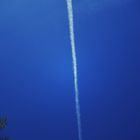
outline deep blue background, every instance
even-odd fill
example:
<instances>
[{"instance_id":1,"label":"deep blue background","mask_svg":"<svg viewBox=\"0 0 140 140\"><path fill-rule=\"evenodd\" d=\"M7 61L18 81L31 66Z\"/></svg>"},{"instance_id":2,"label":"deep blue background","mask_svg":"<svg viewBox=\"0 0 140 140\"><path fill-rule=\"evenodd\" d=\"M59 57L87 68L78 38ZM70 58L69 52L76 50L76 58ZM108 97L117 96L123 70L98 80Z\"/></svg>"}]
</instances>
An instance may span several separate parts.
<instances>
[{"instance_id":1,"label":"deep blue background","mask_svg":"<svg viewBox=\"0 0 140 140\"><path fill-rule=\"evenodd\" d=\"M10 0L0 1L0 113L8 116L8 126L4 131L0 132L0 135L8 135L14 140L36 140L40 139L51 140L78 140L77 135L77 127L75 109L72 66L68 27L67 12L65 0L58 1L56 0L26 0L22 1ZM80 2L75 0L74 3L75 33L78 67L79 89L80 93L81 113L83 136L83 140L140 140L140 4L138 0L133 1L115 6L109 6L105 8L89 9L83 5L77 6Z\"/></svg>"}]
</instances>

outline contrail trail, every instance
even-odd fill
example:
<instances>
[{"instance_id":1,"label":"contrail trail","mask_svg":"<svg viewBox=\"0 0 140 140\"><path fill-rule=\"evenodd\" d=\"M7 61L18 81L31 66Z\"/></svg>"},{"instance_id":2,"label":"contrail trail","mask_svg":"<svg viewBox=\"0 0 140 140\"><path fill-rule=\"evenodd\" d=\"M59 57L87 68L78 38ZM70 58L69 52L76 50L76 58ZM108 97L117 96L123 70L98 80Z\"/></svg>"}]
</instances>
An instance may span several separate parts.
<instances>
[{"instance_id":1,"label":"contrail trail","mask_svg":"<svg viewBox=\"0 0 140 140\"><path fill-rule=\"evenodd\" d=\"M81 121L80 110L79 97L78 84L77 69L77 61L76 56L75 41L74 28L73 15L73 11L72 0L66 0L67 4L68 15L69 23L70 38L72 53L73 69L74 76L74 80L75 94L75 100L76 110L77 120L78 130L78 134L79 140L82 140L82 134Z\"/></svg>"}]
</instances>

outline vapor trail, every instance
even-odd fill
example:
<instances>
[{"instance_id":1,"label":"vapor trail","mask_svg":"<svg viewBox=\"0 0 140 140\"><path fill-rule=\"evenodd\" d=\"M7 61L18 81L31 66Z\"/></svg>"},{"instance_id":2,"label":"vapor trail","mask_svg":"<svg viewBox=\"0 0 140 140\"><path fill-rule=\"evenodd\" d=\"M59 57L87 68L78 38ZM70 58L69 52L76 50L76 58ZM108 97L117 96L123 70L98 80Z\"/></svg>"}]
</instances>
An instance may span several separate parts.
<instances>
[{"instance_id":1,"label":"vapor trail","mask_svg":"<svg viewBox=\"0 0 140 140\"><path fill-rule=\"evenodd\" d=\"M79 97L78 84L77 69L77 61L76 56L75 41L74 29L73 16L73 11L72 0L66 0L67 4L68 15L69 23L70 38L72 53L73 69L74 75L74 79L75 95L75 100L76 110L77 120L78 130L78 134L79 140L82 140L82 136L81 121L80 110Z\"/></svg>"}]
</instances>

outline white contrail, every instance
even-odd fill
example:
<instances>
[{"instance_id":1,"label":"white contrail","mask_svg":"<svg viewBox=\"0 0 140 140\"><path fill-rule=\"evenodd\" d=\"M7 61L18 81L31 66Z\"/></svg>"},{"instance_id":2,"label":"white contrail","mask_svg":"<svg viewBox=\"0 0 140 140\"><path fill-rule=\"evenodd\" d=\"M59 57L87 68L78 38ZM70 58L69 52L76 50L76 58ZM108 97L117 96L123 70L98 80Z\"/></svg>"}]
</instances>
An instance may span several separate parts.
<instances>
[{"instance_id":1,"label":"white contrail","mask_svg":"<svg viewBox=\"0 0 140 140\"><path fill-rule=\"evenodd\" d=\"M70 38L72 53L73 66L74 78L75 94L75 100L76 110L77 120L78 130L78 134L79 140L82 140L82 136L81 121L80 110L79 97L78 84L77 69L77 63L76 54L75 43L74 28L73 17L73 13L72 0L66 0L67 4L68 15L69 23Z\"/></svg>"}]
</instances>

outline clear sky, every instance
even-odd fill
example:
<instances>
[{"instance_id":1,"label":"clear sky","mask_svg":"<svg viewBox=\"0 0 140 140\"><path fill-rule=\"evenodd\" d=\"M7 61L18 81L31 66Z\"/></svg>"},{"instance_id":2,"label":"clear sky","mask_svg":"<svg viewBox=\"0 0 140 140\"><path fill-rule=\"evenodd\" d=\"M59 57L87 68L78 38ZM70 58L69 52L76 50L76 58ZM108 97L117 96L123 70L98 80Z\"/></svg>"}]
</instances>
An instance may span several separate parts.
<instances>
[{"instance_id":1,"label":"clear sky","mask_svg":"<svg viewBox=\"0 0 140 140\"><path fill-rule=\"evenodd\" d=\"M5 114L8 118L8 127L0 133L0 137L6 135L10 137L14 140L36 140L40 139L51 140L78 140L77 133L77 127L75 109L72 64L71 52L69 36L67 11L65 0L12 0L1 0L0 3L0 113ZM73 0L74 14L74 21L76 45L78 69L79 86L83 135L83 140L139 140L140 138L140 85L140 8L140 4L139 0L124 0L120 1L106 0L95 1L91 0Z\"/></svg>"}]
</instances>

